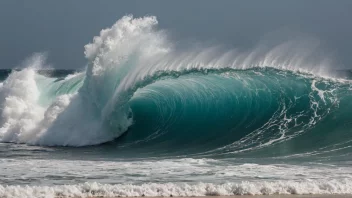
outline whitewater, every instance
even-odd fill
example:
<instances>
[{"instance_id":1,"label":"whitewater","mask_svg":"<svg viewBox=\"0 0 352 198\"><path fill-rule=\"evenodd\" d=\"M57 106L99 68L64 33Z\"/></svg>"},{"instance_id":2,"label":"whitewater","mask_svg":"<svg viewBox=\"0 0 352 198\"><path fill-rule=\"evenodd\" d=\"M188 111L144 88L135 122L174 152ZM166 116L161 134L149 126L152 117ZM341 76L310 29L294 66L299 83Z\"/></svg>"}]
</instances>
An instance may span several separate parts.
<instances>
[{"instance_id":1,"label":"whitewater","mask_svg":"<svg viewBox=\"0 0 352 198\"><path fill-rule=\"evenodd\" d=\"M0 168L0 197L63 197L172 196L303 194L352 194L352 104L352 72L346 70L336 71L332 60L319 52L319 43L306 40L295 40L268 47L261 45L250 51L226 50L220 46L195 46L181 47L170 41L166 30L157 29L158 20L153 16L138 18L128 15L117 21L112 27L104 29L85 47L86 67L82 70L48 70L45 55L38 53L27 59L21 69L0 71Z\"/></svg>"}]
</instances>

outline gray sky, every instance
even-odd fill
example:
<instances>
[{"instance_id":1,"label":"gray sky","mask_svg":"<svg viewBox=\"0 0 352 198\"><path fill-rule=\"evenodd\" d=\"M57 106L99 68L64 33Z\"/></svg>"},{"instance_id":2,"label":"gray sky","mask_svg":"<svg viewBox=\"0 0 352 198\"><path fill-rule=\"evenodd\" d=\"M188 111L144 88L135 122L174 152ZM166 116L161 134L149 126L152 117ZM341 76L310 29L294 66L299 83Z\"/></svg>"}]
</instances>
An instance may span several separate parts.
<instances>
[{"instance_id":1,"label":"gray sky","mask_svg":"<svg viewBox=\"0 0 352 198\"><path fill-rule=\"evenodd\" d=\"M136 17L147 15L153 15L157 16L160 28L168 30L173 40L192 40L209 43L224 44L230 48L249 49L253 47L267 35L273 32L279 32L284 29L283 38L293 36L286 32L297 32L321 40L323 50L333 54L338 63L337 67L352 68L352 0L327 1L321 0L270 1L252 0L241 1L229 0L210 1L206 0L181 1L122 1L62 0L58 1L50 0L0 0L0 68L11 68L17 66L27 57L36 52L49 52L48 61L56 68L82 68L86 63L83 46L91 41L94 36L99 34L100 30L114 24L116 20L127 14L132 14Z\"/></svg>"}]
</instances>

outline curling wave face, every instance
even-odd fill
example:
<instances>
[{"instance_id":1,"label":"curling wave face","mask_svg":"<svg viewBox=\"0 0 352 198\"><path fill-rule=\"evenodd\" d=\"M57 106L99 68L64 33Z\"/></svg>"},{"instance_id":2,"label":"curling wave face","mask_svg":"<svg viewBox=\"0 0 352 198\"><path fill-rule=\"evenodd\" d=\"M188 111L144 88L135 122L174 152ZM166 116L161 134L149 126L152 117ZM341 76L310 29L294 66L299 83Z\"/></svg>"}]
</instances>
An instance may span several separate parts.
<instances>
[{"instance_id":1,"label":"curling wave face","mask_svg":"<svg viewBox=\"0 0 352 198\"><path fill-rule=\"evenodd\" d=\"M157 21L155 17L134 18L126 15L110 28L101 31L100 35L94 38L93 42L85 46L85 53L88 63L86 71L72 74L62 78L44 76L35 71L43 66L43 57L35 57L25 69L13 72L1 83L0 94L1 116L0 141L4 142L23 143L34 145L61 146L81 146L94 145L113 141L119 148L138 149L142 152L159 152L202 156L215 155L244 155L258 154L293 155L305 153L324 155L333 152L343 152L350 148L352 143L351 122L351 81L326 77L327 68L326 61L314 61L310 59L315 50L291 50L298 49L297 42L286 43L269 50L258 49L248 53L238 53L234 51L221 52L217 47L179 51L168 40L165 32L156 29ZM307 143L312 137L317 141L313 144Z\"/></svg>"}]
</instances>

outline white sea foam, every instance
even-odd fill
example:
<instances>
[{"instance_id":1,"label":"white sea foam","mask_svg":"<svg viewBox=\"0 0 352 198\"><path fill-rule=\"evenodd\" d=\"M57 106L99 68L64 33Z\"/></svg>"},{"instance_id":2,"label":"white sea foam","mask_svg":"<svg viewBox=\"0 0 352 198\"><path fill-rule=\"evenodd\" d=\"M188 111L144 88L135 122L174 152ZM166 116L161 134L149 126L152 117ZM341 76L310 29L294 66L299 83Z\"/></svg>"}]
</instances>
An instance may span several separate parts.
<instances>
[{"instance_id":1,"label":"white sea foam","mask_svg":"<svg viewBox=\"0 0 352 198\"><path fill-rule=\"evenodd\" d=\"M32 69L25 69L20 72L13 72L2 85L0 92L1 116L1 120L0 137L2 141L11 142L17 142L24 143L29 141L33 136L32 132L37 125L43 117L45 109L37 104L37 100L39 99L40 95L40 91L39 91L35 81L35 71Z\"/></svg>"},{"instance_id":2,"label":"white sea foam","mask_svg":"<svg viewBox=\"0 0 352 198\"><path fill-rule=\"evenodd\" d=\"M226 183L222 184L200 183L193 185L182 183L177 184L173 183L167 183L163 184L155 183L148 183L139 185L125 184L118 184L114 185L95 183L97 182L74 185L50 186L0 186L0 196L6 198L34 198L75 197L90 197L94 196L101 197L115 197L160 196L164 197L173 196L207 196L230 195L260 195L283 194L352 194L352 180L346 180L333 180L329 181L323 180L295 181L258 182Z\"/></svg>"},{"instance_id":3,"label":"white sea foam","mask_svg":"<svg viewBox=\"0 0 352 198\"><path fill-rule=\"evenodd\" d=\"M0 182L8 184L35 185L42 185L44 180L46 185L73 185L78 183L91 182L97 182L107 184L112 184L116 183L125 184L130 183L138 185L149 182L166 183L171 183L179 181L183 181L193 185L201 181L207 183L221 184L222 183L240 183L243 181L258 183L263 182L275 182L280 181L284 182L297 181L333 181L352 180L352 170L350 167L321 165L317 164L296 165L280 164L261 165L257 164L239 163L223 160L198 159L184 158L186 159L144 160L143 159L132 161L106 161L70 160L60 160L48 159L44 160L26 159L0 159Z\"/></svg>"},{"instance_id":4,"label":"white sea foam","mask_svg":"<svg viewBox=\"0 0 352 198\"><path fill-rule=\"evenodd\" d=\"M236 163L226 160L183 158L185 159L142 159L130 161L102 161L39 159L0 159L0 183L0 197L8 198L57 197L81 197L100 196L104 197L125 196L193 196L216 195L297 194L352 194L352 168L347 166L336 166L320 164L293 165L285 164L277 164L263 165L251 163Z\"/></svg>"}]
</instances>

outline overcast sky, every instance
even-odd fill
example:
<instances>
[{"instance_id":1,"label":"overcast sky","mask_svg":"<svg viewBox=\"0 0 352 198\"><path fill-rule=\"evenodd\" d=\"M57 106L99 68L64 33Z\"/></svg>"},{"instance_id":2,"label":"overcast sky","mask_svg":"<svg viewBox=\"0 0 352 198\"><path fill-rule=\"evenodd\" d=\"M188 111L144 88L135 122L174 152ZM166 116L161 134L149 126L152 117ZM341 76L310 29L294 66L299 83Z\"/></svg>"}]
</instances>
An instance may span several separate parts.
<instances>
[{"instance_id":1,"label":"overcast sky","mask_svg":"<svg viewBox=\"0 0 352 198\"><path fill-rule=\"evenodd\" d=\"M56 68L80 68L86 65L83 46L92 40L93 36L98 35L101 29L109 27L125 14L132 14L136 17L147 15L153 15L157 16L160 28L168 30L173 40L195 40L199 42L208 42L227 45L232 48L249 49L259 43L265 36L274 32L296 32L321 40L323 50L333 54L338 63L337 67L352 68L352 0L322 1L324 0L278 1L223 0L215 1L200 0L186 1L122 1L62 0L58 1L50 0L0 0L0 68L11 68L17 66L27 57L36 52L48 52L49 56L48 61Z\"/></svg>"}]
</instances>

